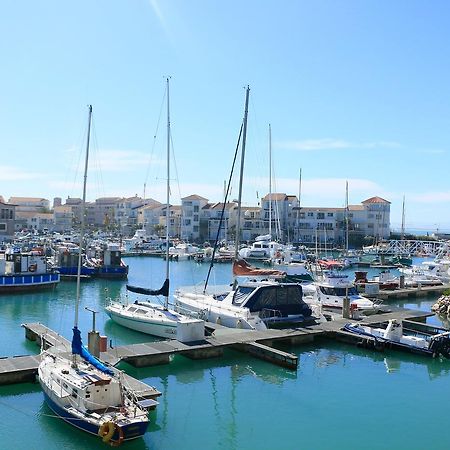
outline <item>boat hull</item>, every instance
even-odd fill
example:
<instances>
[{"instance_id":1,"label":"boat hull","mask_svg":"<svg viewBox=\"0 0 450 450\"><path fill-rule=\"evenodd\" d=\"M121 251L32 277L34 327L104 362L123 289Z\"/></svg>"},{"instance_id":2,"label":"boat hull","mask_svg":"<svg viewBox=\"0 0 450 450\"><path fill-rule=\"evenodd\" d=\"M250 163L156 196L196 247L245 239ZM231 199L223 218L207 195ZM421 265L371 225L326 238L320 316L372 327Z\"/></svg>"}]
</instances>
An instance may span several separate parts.
<instances>
[{"instance_id":1,"label":"boat hull","mask_svg":"<svg viewBox=\"0 0 450 450\"><path fill-rule=\"evenodd\" d=\"M156 322L145 321L134 318L130 319L114 312L114 311L107 310L108 315L112 320L120 325L137 331L155 336L171 339L176 339L177 333L177 326L175 322L173 325L168 324L164 324Z\"/></svg>"},{"instance_id":2,"label":"boat hull","mask_svg":"<svg viewBox=\"0 0 450 450\"><path fill-rule=\"evenodd\" d=\"M50 409L60 418L71 425L88 433L98 436L100 424L90 422L83 420L76 416L53 400L52 397L44 383L40 383L43 390L45 400ZM146 421L144 422L134 423L121 425L124 441L135 439L144 435L150 422ZM119 434L116 429L111 439L113 441L119 441Z\"/></svg>"},{"instance_id":3,"label":"boat hull","mask_svg":"<svg viewBox=\"0 0 450 450\"><path fill-rule=\"evenodd\" d=\"M8 275L0 276L0 293L8 293L29 291L33 291L52 288L58 284L60 280L60 273L46 273L48 274Z\"/></svg>"}]
</instances>

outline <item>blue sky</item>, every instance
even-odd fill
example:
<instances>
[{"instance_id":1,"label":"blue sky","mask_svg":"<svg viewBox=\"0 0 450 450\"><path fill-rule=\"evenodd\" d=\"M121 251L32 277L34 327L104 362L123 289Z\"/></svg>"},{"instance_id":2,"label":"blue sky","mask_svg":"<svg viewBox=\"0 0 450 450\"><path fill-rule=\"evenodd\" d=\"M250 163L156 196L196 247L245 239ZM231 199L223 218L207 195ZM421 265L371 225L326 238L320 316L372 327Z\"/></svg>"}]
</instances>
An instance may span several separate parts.
<instances>
[{"instance_id":1,"label":"blue sky","mask_svg":"<svg viewBox=\"0 0 450 450\"><path fill-rule=\"evenodd\" d=\"M143 184L147 182L146 195L165 202L164 186L165 118L162 108L165 76L171 75L171 109L174 152L171 202L195 193L217 202L223 199L223 183L228 177L242 117L246 84L251 88L245 172L244 202L253 205L268 191L268 123L272 128L274 191L297 194L300 167L302 171L302 204L306 206L344 206L345 182L349 182L349 203L356 204L375 194L391 201L391 226L401 226L402 197L406 197L406 228L450 230L450 131L450 28L448 22L450 3L442 1L399 0L395 1L255 0L221 2L201 0L22 1L3 2L0 20L2 69L0 73L0 196L63 196L81 196L81 164L87 116L87 103L94 106L94 131L87 197L143 195Z\"/></svg>"}]
</instances>

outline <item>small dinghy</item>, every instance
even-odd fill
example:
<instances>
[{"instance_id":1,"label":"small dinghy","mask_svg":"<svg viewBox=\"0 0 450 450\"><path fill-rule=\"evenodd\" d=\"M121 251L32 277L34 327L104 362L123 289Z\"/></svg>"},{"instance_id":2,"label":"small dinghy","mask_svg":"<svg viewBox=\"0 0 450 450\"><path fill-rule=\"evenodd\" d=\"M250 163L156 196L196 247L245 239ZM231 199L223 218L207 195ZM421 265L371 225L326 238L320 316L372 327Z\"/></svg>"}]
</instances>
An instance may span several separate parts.
<instances>
[{"instance_id":1,"label":"small dinghy","mask_svg":"<svg viewBox=\"0 0 450 450\"><path fill-rule=\"evenodd\" d=\"M387 344L398 348L407 349L416 353L420 353L435 357L441 355L446 358L450 358L450 332L445 332L432 335L417 333L405 333L402 322L392 318L388 323L386 328L377 328L357 323L348 323L344 325L343 330L364 337L369 337L373 339L375 348L382 348Z\"/></svg>"}]
</instances>

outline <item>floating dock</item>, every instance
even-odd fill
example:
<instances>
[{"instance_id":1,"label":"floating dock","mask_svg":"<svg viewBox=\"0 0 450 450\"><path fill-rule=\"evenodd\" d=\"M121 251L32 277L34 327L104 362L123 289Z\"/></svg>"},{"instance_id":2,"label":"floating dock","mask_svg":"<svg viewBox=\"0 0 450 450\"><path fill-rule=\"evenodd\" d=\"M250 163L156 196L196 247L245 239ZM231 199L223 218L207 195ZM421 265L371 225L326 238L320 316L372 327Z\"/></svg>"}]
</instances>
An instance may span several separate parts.
<instances>
[{"instance_id":1,"label":"floating dock","mask_svg":"<svg viewBox=\"0 0 450 450\"><path fill-rule=\"evenodd\" d=\"M356 345L361 345L361 336L343 331L342 327L352 319L343 318L339 315L330 313L333 320L322 323L305 324L304 327L288 329L270 329L262 331L227 328L217 324L207 323L206 328L212 334L200 342L182 343L176 340L168 340L119 346L100 353L100 359L113 368L122 361L137 367L143 367L170 363L173 355L180 355L195 360L222 356L227 348L247 353L258 358L289 369L296 370L298 366L298 359L297 355L275 348L277 344L299 345L313 342L318 336ZM363 317L359 323L373 326L394 319L403 321L405 327L418 331L428 330L429 334L446 330L425 324L427 318L435 313L392 307L382 313ZM39 354L32 356L19 356L0 358L0 385L34 381L40 360ZM71 344L67 339L40 323L23 324L26 338L46 348L52 347L55 353L70 353ZM125 374L124 375L129 386L141 399L155 399L161 394L158 390Z\"/></svg>"},{"instance_id":2,"label":"floating dock","mask_svg":"<svg viewBox=\"0 0 450 450\"><path fill-rule=\"evenodd\" d=\"M364 295L371 298L374 297L378 298L382 300L393 300L402 299L410 297L422 297L430 295L442 295L445 290L450 290L450 284L446 284L442 285L424 286L394 289L392 290L380 290L372 295L367 294L369 293L364 293Z\"/></svg>"}]
</instances>

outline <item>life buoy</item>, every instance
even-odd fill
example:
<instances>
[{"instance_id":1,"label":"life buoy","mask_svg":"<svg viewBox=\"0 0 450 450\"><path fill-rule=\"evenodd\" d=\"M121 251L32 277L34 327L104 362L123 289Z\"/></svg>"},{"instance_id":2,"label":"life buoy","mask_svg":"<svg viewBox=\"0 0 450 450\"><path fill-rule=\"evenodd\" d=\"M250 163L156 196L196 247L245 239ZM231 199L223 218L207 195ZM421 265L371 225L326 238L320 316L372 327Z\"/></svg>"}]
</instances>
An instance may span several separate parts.
<instances>
[{"instance_id":1,"label":"life buoy","mask_svg":"<svg viewBox=\"0 0 450 450\"><path fill-rule=\"evenodd\" d=\"M112 421L108 421L101 424L98 431L98 435L102 437L102 441L105 443L109 443L111 440L116 428L116 424ZM122 434L122 438L123 440L123 436Z\"/></svg>"},{"instance_id":2,"label":"life buoy","mask_svg":"<svg viewBox=\"0 0 450 450\"><path fill-rule=\"evenodd\" d=\"M117 440L110 440L110 445L113 447L117 447L121 445L124 439L124 436L122 428L118 425L116 423L115 428L118 432L119 436Z\"/></svg>"}]
</instances>

